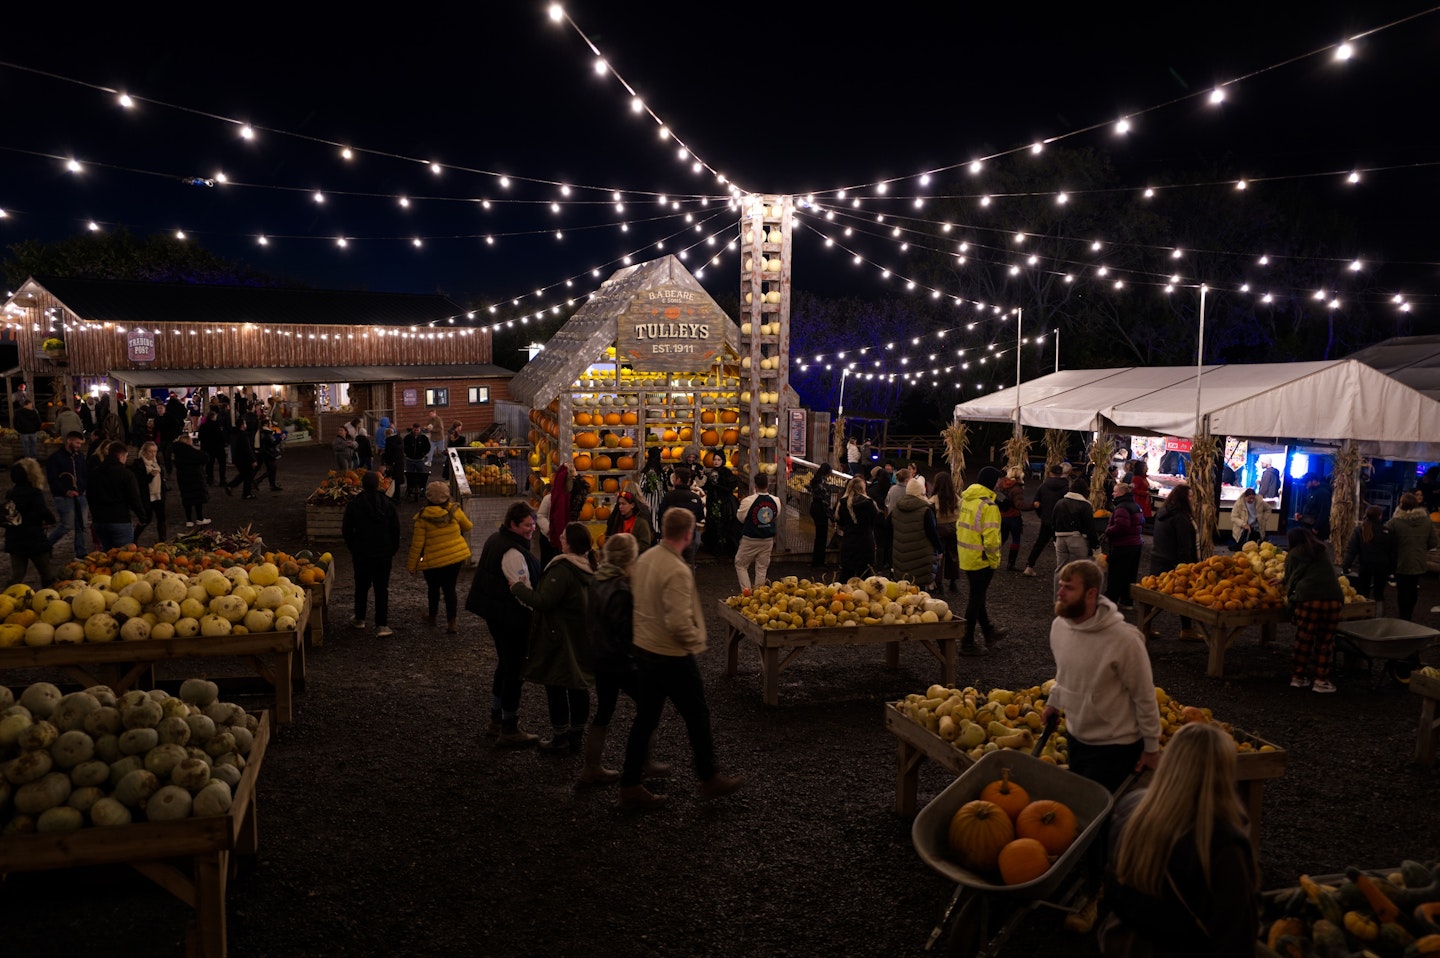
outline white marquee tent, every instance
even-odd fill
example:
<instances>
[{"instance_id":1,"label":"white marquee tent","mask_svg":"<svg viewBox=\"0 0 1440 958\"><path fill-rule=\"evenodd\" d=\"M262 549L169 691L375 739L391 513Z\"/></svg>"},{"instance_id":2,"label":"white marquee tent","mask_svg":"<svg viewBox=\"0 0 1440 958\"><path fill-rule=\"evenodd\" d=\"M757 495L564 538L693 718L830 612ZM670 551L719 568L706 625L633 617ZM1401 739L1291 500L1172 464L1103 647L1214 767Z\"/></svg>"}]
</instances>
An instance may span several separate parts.
<instances>
[{"instance_id":1,"label":"white marquee tent","mask_svg":"<svg viewBox=\"0 0 1440 958\"><path fill-rule=\"evenodd\" d=\"M1297 439L1333 444L1353 439L1362 453L1412 461L1440 459L1440 403L1361 362L1348 359L1317 362L1205 366L1199 378L1198 407L1204 433L1259 440ZM1021 424L1041 428L1178 436L1194 435L1197 416L1197 372L1194 366L1065 370L956 405L956 419L1014 422L1018 411Z\"/></svg>"}]
</instances>

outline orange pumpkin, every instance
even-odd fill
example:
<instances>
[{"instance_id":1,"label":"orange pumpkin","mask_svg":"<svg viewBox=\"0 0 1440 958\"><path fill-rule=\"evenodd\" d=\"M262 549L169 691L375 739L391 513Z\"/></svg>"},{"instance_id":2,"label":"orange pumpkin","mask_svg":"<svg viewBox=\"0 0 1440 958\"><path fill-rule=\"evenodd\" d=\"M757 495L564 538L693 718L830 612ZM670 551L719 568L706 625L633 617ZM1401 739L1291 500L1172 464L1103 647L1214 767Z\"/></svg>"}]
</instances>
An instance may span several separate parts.
<instances>
[{"instance_id":1,"label":"orange pumpkin","mask_svg":"<svg viewBox=\"0 0 1440 958\"><path fill-rule=\"evenodd\" d=\"M712 410L705 410L701 412L700 420L702 424L714 424L717 420L717 414Z\"/></svg>"},{"instance_id":2,"label":"orange pumpkin","mask_svg":"<svg viewBox=\"0 0 1440 958\"><path fill-rule=\"evenodd\" d=\"M1021 811L1015 822L1015 831L1019 837L1037 839L1050 855L1060 855L1073 843L1078 834L1078 823L1073 811L1061 802L1050 800L1036 800Z\"/></svg>"},{"instance_id":3,"label":"orange pumpkin","mask_svg":"<svg viewBox=\"0 0 1440 958\"><path fill-rule=\"evenodd\" d=\"M661 438L663 442L675 442L679 438L677 432L673 429L667 428L662 431Z\"/></svg>"},{"instance_id":4,"label":"orange pumpkin","mask_svg":"<svg viewBox=\"0 0 1440 958\"><path fill-rule=\"evenodd\" d=\"M595 518L598 520L607 520L611 514L611 510L610 506L601 503L595 510Z\"/></svg>"},{"instance_id":5,"label":"orange pumpkin","mask_svg":"<svg viewBox=\"0 0 1440 958\"><path fill-rule=\"evenodd\" d=\"M739 415L737 411L728 409L720 411L720 420L722 423L729 424L737 423L739 420Z\"/></svg>"},{"instance_id":6,"label":"orange pumpkin","mask_svg":"<svg viewBox=\"0 0 1440 958\"><path fill-rule=\"evenodd\" d=\"M574 414L574 424L581 426L588 426L592 424L592 418L590 413L581 411Z\"/></svg>"},{"instance_id":7,"label":"orange pumpkin","mask_svg":"<svg viewBox=\"0 0 1440 958\"><path fill-rule=\"evenodd\" d=\"M1004 810L1013 823L1021 812L1030 802L1030 797L1024 788L1010 780L1010 769L1002 768L1001 779L992 782L981 791L979 798L994 803Z\"/></svg>"},{"instance_id":8,"label":"orange pumpkin","mask_svg":"<svg viewBox=\"0 0 1440 958\"><path fill-rule=\"evenodd\" d=\"M599 471L605 471L612 468L612 458L608 455L601 454L593 458L593 464L592 468Z\"/></svg>"},{"instance_id":9,"label":"orange pumpkin","mask_svg":"<svg viewBox=\"0 0 1440 958\"><path fill-rule=\"evenodd\" d=\"M587 499L579 511L578 518L581 521L588 521L594 518L595 514L595 506Z\"/></svg>"},{"instance_id":10,"label":"orange pumpkin","mask_svg":"<svg viewBox=\"0 0 1440 958\"><path fill-rule=\"evenodd\" d=\"M604 414L603 420L605 425L610 426L620 425L622 421L621 414L615 410Z\"/></svg>"},{"instance_id":11,"label":"orange pumpkin","mask_svg":"<svg viewBox=\"0 0 1440 958\"><path fill-rule=\"evenodd\" d=\"M636 412L632 411L626 411L621 414L621 422L625 425L634 425L638 424L638 416Z\"/></svg>"},{"instance_id":12,"label":"orange pumpkin","mask_svg":"<svg viewBox=\"0 0 1440 958\"><path fill-rule=\"evenodd\" d=\"M630 436L624 435L619 437L618 443L618 447L626 449L633 448L635 444L635 440Z\"/></svg>"},{"instance_id":13,"label":"orange pumpkin","mask_svg":"<svg viewBox=\"0 0 1440 958\"><path fill-rule=\"evenodd\" d=\"M601 490L607 493L613 493L618 492L619 488L618 480L612 477L602 479Z\"/></svg>"},{"instance_id":14,"label":"orange pumpkin","mask_svg":"<svg viewBox=\"0 0 1440 958\"><path fill-rule=\"evenodd\" d=\"M597 448L600 444L600 438L598 433L590 432L577 432L574 437L575 444L578 448L585 449L592 449Z\"/></svg>"},{"instance_id":15,"label":"orange pumpkin","mask_svg":"<svg viewBox=\"0 0 1440 958\"><path fill-rule=\"evenodd\" d=\"M733 445L738 443L739 435L739 430L731 428L723 431L721 438L724 445Z\"/></svg>"},{"instance_id":16,"label":"orange pumpkin","mask_svg":"<svg viewBox=\"0 0 1440 958\"><path fill-rule=\"evenodd\" d=\"M574 468L581 471L588 470L592 467L592 462L591 457L587 454L581 453L574 456Z\"/></svg>"},{"instance_id":17,"label":"orange pumpkin","mask_svg":"<svg viewBox=\"0 0 1440 958\"><path fill-rule=\"evenodd\" d=\"M694 433L692 428L688 426L680 428L678 438L682 442L688 442L692 440Z\"/></svg>"},{"instance_id":18,"label":"orange pumpkin","mask_svg":"<svg viewBox=\"0 0 1440 958\"><path fill-rule=\"evenodd\" d=\"M1049 870L1050 862L1046 849L1039 841L1027 838L1019 838L1007 844L999 853L998 864L1002 880L1007 885L1023 884L1039 878Z\"/></svg>"},{"instance_id":19,"label":"orange pumpkin","mask_svg":"<svg viewBox=\"0 0 1440 958\"><path fill-rule=\"evenodd\" d=\"M634 457L630 456L621 456L616 459L615 468L624 471L633 470L636 466L636 461Z\"/></svg>"},{"instance_id":20,"label":"orange pumpkin","mask_svg":"<svg viewBox=\"0 0 1440 958\"><path fill-rule=\"evenodd\" d=\"M951 819L948 835L950 847L962 865L976 872L991 872L996 869L1000 852L1015 836L1014 828L1009 818L1001 808L993 803L977 799L964 804Z\"/></svg>"},{"instance_id":21,"label":"orange pumpkin","mask_svg":"<svg viewBox=\"0 0 1440 958\"><path fill-rule=\"evenodd\" d=\"M671 460L671 451L669 447L662 447L660 454L661 461L667 461Z\"/></svg>"},{"instance_id":22,"label":"orange pumpkin","mask_svg":"<svg viewBox=\"0 0 1440 958\"><path fill-rule=\"evenodd\" d=\"M720 440L720 435L715 429L707 429L701 433L701 443L705 446L715 446L719 444Z\"/></svg>"}]
</instances>

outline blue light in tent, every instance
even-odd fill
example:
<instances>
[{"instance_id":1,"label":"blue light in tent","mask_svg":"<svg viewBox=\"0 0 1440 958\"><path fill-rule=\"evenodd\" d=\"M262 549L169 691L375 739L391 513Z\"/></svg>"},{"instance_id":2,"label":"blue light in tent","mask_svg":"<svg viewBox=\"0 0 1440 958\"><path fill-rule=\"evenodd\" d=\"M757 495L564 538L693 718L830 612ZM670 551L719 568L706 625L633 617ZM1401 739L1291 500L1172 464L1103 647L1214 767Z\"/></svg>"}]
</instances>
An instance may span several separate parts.
<instances>
[{"instance_id":1,"label":"blue light in tent","mask_svg":"<svg viewBox=\"0 0 1440 958\"><path fill-rule=\"evenodd\" d=\"M1309 458L1308 454L1297 452L1292 455L1289 473L1290 478L1295 479L1302 479L1309 473Z\"/></svg>"}]
</instances>

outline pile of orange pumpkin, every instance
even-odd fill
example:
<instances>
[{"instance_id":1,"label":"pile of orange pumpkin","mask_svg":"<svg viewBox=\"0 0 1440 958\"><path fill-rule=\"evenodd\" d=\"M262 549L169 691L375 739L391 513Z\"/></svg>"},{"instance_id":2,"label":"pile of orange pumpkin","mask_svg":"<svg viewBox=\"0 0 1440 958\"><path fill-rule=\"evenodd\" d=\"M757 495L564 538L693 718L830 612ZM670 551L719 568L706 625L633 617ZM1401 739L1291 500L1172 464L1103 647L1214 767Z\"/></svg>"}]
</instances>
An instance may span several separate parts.
<instances>
[{"instance_id":1,"label":"pile of orange pumpkin","mask_svg":"<svg viewBox=\"0 0 1440 958\"><path fill-rule=\"evenodd\" d=\"M343 506L360 494L362 487L362 480L365 470L348 470L343 472L332 470L306 500L308 504ZM381 492L389 489L391 480L382 475L380 481Z\"/></svg>"},{"instance_id":2,"label":"pile of orange pumpkin","mask_svg":"<svg viewBox=\"0 0 1440 958\"><path fill-rule=\"evenodd\" d=\"M1144 576L1140 582L1143 587L1214 609L1229 611L1276 608L1283 606L1283 596L1275 586L1254 569L1252 562L1246 553L1212 556L1199 562L1179 565L1175 569L1156 576Z\"/></svg>"},{"instance_id":3,"label":"pile of orange pumpkin","mask_svg":"<svg viewBox=\"0 0 1440 958\"><path fill-rule=\"evenodd\" d=\"M243 566L247 571L264 562L274 563L281 575L303 585L315 585L325 580L331 560L328 552L317 557L307 550L292 555L285 552L184 545L172 542L161 542L149 547L133 546L113 548L105 552L93 552L82 559L73 560L60 571L58 579L88 579L95 575L128 571L142 574L152 569L161 569L190 576L211 568L223 570L235 566Z\"/></svg>"},{"instance_id":4,"label":"pile of orange pumpkin","mask_svg":"<svg viewBox=\"0 0 1440 958\"><path fill-rule=\"evenodd\" d=\"M1010 779L1007 768L1001 778L986 785L978 798L963 805L952 817L948 834L951 850L965 868L982 875L998 874L1005 885L1024 884L1043 876L1079 836L1078 821L1073 811L1063 803L1048 799L1033 799L1024 788Z\"/></svg>"}]
</instances>

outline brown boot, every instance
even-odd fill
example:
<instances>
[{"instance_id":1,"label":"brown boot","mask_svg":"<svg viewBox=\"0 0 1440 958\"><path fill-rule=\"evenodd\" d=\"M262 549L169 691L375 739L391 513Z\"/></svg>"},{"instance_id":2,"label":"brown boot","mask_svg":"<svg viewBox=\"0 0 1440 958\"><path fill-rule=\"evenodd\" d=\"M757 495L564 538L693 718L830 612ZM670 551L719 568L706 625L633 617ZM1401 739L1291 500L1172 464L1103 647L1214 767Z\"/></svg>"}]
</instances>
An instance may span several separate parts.
<instances>
[{"instance_id":1,"label":"brown boot","mask_svg":"<svg viewBox=\"0 0 1440 958\"><path fill-rule=\"evenodd\" d=\"M655 759L658 731L651 736L645 765L642 774L647 778L667 778L672 772L673 768L671 764L659 761Z\"/></svg>"},{"instance_id":2,"label":"brown boot","mask_svg":"<svg viewBox=\"0 0 1440 958\"><path fill-rule=\"evenodd\" d=\"M649 810L658 809L666 803L666 796L653 794L642 785L620 787L617 805L622 809Z\"/></svg>"},{"instance_id":3,"label":"brown boot","mask_svg":"<svg viewBox=\"0 0 1440 958\"><path fill-rule=\"evenodd\" d=\"M699 797L702 802L707 802L724 796L738 790L745 782L747 778L743 775L728 775L717 772L699 786Z\"/></svg>"},{"instance_id":4,"label":"brown boot","mask_svg":"<svg viewBox=\"0 0 1440 958\"><path fill-rule=\"evenodd\" d=\"M609 785L619 780L620 772L603 767L603 754L608 728L591 724L586 733L584 743L584 764L578 780L583 785Z\"/></svg>"},{"instance_id":5,"label":"brown boot","mask_svg":"<svg viewBox=\"0 0 1440 958\"><path fill-rule=\"evenodd\" d=\"M447 634L453 635L458 634L458 619L453 618L448 620L446 631Z\"/></svg>"}]
</instances>

